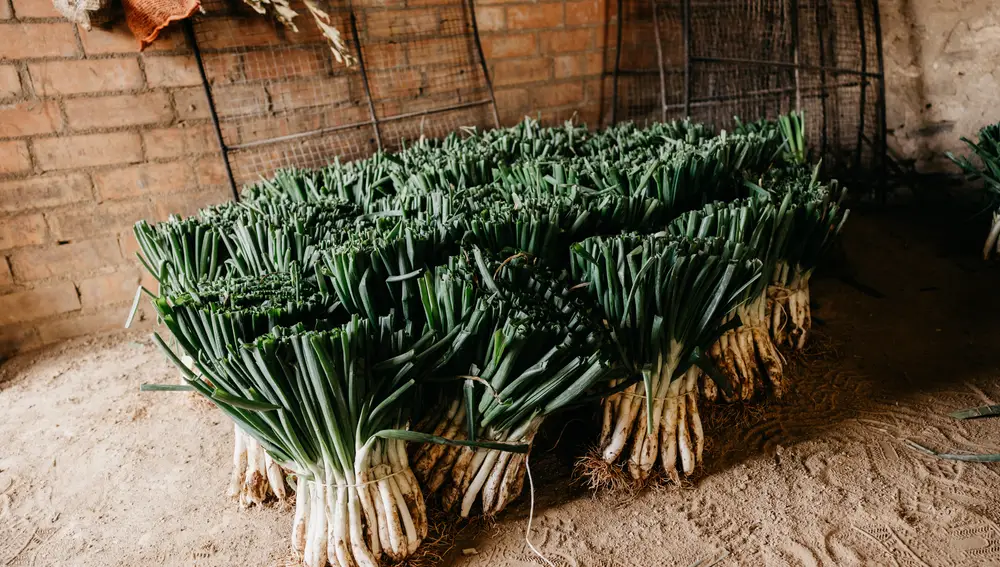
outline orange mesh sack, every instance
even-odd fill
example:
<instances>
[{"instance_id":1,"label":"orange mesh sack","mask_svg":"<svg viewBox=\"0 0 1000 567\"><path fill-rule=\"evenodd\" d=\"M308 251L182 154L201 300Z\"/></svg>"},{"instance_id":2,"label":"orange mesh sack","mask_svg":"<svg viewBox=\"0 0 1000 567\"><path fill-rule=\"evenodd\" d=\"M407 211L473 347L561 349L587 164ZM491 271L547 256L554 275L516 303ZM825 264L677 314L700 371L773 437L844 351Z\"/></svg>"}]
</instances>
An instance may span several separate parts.
<instances>
[{"instance_id":1,"label":"orange mesh sack","mask_svg":"<svg viewBox=\"0 0 1000 567\"><path fill-rule=\"evenodd\" d=\"M200 7L200 0L123 0L127 25L134 35L140 42L140 49L144 49L156 39L161 30L174 21L178 21L191 17Z\"/></svg>"}]
</instances>

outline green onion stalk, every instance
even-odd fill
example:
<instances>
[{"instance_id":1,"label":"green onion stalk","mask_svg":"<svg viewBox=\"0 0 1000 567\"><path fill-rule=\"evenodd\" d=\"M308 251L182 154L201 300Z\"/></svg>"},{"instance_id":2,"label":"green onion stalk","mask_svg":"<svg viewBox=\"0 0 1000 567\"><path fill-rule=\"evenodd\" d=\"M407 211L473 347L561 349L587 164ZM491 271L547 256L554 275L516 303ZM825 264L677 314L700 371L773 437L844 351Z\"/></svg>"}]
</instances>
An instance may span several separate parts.
<instances>
[{"instance_id":1,"label":"green onion stalk","mask_svg":"<svg viewBox=\"0 0 1000 567\"><path fill-rule=\"evenodd\" d=\"M641 384L629 384L622 392L605 397L599 457L591 462L617 463L624 454L628 454L627 467L633 479L640 480L649 477L658 461L668 477L679 483L681 473L691 475L702 461L704 437L698 406L698 365L709 368L702 352L718 339L722 321L745 297L745 292L761 275L761 263L744 244L720 239L675 239L660 234L647 236L629 235L591 238L573 246L573 278L586 283L588 292L601 307L617 348L633 376L641 376ZM719 376L719 387L729 391L729 385ZM592 479L600 476L598 468L588 471Z\"/></svg>"},{"instance_id":2,"label":"green onion stalk","mask_svg":"<svg viewBox=\"0 0 1000 567\"><path fill-rule=\"evenodd\" d=\"M250 343L279 326L308 325L312 329L320 329L334 326L346 318L334 300L318 292L315 284L301 279L295 270L290 273L272 274L266 276L205 282L190 291L153 298L153 305L159 317L172 335L179 351L185 378L189 370L198 373L206 384L218 383L223 370L219 362L228 356L231 345ZM282 500L288 496L285 473L254 437L249 436L236 421L234 425L235 441L229 495L246 507L262 504L272 498Z\"/></svg>"},{"instance_id":3,"label":"green onion stalk","mask_svg":"<svg viewBox=\"0 0 1000 567\"><path fill-rule=\"evenodd\" d=\"M817 181L819 165L811 173L803 167L772 170L762 181L762 185L748 184L752 191L772 200L777 208L777 231L783 234L780 249L776 250L777 260L770 276L767 312L771 322L770 331L775 343L799 350L803 348L812 323L809 284L812 275L827 251L834 243L849 215L849 210L841 206L846 193L834 179L825 185Z\"/></svg>"},{"instance_id":4,"label":"green onion stalk","mask_svg":"<svg viewBox=\"0 0 1000 567\"><path fill-rule=\"evenodd\" d=\"M571 292L564 277L537 267L534 260L521 256L501 261L474 249L471 254L476 273L457 274L455 267L440 267L438 276L421 279L422 294L435 305L455 305L439 311L456 312L469 306L469 298L478 291L480 299L466 332L478 339L477 357L456 378L463 386L453 389L450 402L425 426L430 434L466 440L473 444L483 442L530 446L545 417L575 404L609 378L610 362L605 332L585 301ZM424 444L414 456L414 468L429 493L438 493L445 509L467 518L476 510L489 517L500 512L521 493L527 455L490 447L446 447ZM479 283L477 291L472 283L472 277Z\"/></svg>"},{"instance_id":5,"label":"green onion stalk","mask_svg":"<svg viewBox=\"0 0 1000 567\"><path fill-rule=\"evenodd\" d=\"M1000 123L984 126L978 133L978 142L974 142L964 137L960 139L971 149L973 155L979 158L980 166L973 163L968 156L957 157L948 151L947 156L960 167L970 181L982 179L988 202L988 206L992 211L991 227L988 233L983 249L983 257L985 261L995 252L1000 253Z\"/></svg>"},{"instance_id":6,"label":"green onion stalk","mask_svg":"<svg viewBox=\"0 0 1000 567\"><path fill-rule=\"evenodd\" d=\"M745 298L735 310L723 319L722 326L727 329L707 351L716 367L734 389L730 401L752 399L767 387L779 398L784 392L784 359L770 336L770 319L767 312L769 279L761 277L745 290ZM680 238L702 238L717 237L744 244L762 263L762 273L772 273L777 262L777 251L782 249L787 232L779 231L776 219L778 208L767 199L754 196L727 203L717 202L700 209L683 214L666 227L669 235ZM714 381L707 374L701 373L701 390L707 401L719 400L720 392Z\"/></svg>"}]
</instances>

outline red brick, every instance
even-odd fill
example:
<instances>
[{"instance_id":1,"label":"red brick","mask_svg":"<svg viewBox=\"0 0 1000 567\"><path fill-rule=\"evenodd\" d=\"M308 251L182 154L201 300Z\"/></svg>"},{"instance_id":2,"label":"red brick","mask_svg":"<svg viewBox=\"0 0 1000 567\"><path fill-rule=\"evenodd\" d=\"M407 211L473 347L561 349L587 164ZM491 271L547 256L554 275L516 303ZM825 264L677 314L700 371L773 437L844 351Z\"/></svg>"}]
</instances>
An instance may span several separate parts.
<instances>
[{"instance_id":1,"label":"red brick","mask_svg":"<svg viewBox=\"0 0 1000 567\"><path fill-rule=\"evenodd\" d=\"M368 37L388 39L408 35L419 34L430 35L440 30L443 18L441 12L436 9L415 9L413 10L372 10L366 12L364 29Z\"/></svg>"},{"instance_id":2,"label":"red brick","mask_svg":"<svg viewBox=\"0 0 1000 567\"><path fill-rule=\"evenodd\" d=\"M5 286L10 286L13 282L13 277L8 261L6 257L0 256L0 287Z\"/></svg>"},{"instance_id":3,"label":"red brick","mask_svg":"<svg viewBox=\"0 0 1000 567\"><path fill-rule=\"evenodd\" d=\"M201 85L202 81L195 57L188 55L180 55L178 56L148 56L144 58L144 65L147 83L151 87L176 87Z\"/></svg>"},{"instance_id":4,"label":"red brick","mask_svg":"<svg viewBox=\"0 0 1000 567\"><path fill-rule=\"evenodd\" d=\"M91 186L89 177L81 172L65 175L58 175L36 176L24 179L0 182L0 211L10 212L64 205L89 199L91 195Z\"/></svg>"},{"instance_id":5,"label":"red brick","mask_svg":"<svg viewBox=\"0 0 1000 567\"><path fill-rule=\"evenodd\" d=\"M122 18L108 27L99 27L95 26L89 31L78 26L80 36L86 55L98 55L120 53L138 53L140 49L139 42L133 35ZM154 42L145 48L144 53L165 52L185 52L189 50L182 25L171 25L162 31Z\"/></svg>"},{"instance_id":6,"label":"red brick","mask_svg":"<svg viewBox=\"0 0 1000 567\"><path fill-rule=\"evenodd\" d=\"M436 94L449 94L453 100L465 101L470 99L465 96L472 96L477 93L482 94L482 86L481 77L477 71L471 73L468 67L463 66L453 67L447 67L430 69L426 70L426 86L422 91L422 100ZM440 108L441 104L439 100L435 105Z\"/></svg>"},{"instance_id":7,"label":"red brick","mask_svg":"<svg viewBox=\"0 0 1000 567\"><path fill-rule=\"evenodd\" d=\"M422 73L416 69L399 70L378 72L371 73L369 78L372 98L380 101L415 97L421 95L423 84Z\"/></svg>"},{"instance_id":8,"label":"red brick","mask_svg":"<svg viewBox=\"0 0 1000 567\"><path fill-rule=\"evenodd\" d=\"M541 48L543 53L561 53L583 51L591 48L593 44L594 33L594 29L577 29L575 30L567 30L545 31L540 34L540 38Z\"/></svg>"},{"instance_id":9,"label":"red brick","mask_svg":"<svg viewBox=\"0 0 1000 567\"><path fill-rule=\"evenodd\" d=\"M40 341L45 344L50 344L88 335L124 331L124 324L126 317L126 308L105 308L96 313L86 314L78 314L71 317L43 323L37 325ZM133 328L137 328L136 321L133 321Z\"/></svg>"},{"instance_id":10,"label":"red brick","mask_svg":"<svg viewBox=\"0 0 1000 567\"><path fill-rule=\"evenodd\" d=\"M208 100L202 87L195 87L172 90L172 94L178 119L185 120L209 118L210 114L208 104Z\"/></svg>"},{"instance_id":11,"label":"red brick","mask_svg":"<svg viewBox=\"0 0 1000 567\"><path fill-rule=\"evenodd\" d=\"M214 129L211 125L198 125L189 127L178 126L151 130L142 133L147 155L150 159L169 158L218 152L219 148Z\"/></svg>"},{"instance_id":12,"label":"red brick","mask_svg":"<svg viewBox=\"0 0 1000 567\"><path fill-rule=\"evenodd\" d=\"M118 238L118 242L122 257L129 263L137 264L136 254L141 251L133 231L129 230L129 231L119 233Z\"/></svg>"},{"instance_id":13,"label":"red brick","mask_svg":"<svg viewBox=\"0 0 1000 567\"><path fill-rule=\"evenodd\" d=\"M140 273L135 269L128 270L84 279L78 282L78 288L82 307L86 309L117 303L123 303L133 299L140 281ZM126 316L122 314L122 322Z\"/></svg>"},{"instance_id":14,"label":"red brick","mask_svg":"<svg viewBox=\"0 0 1000 567\"><path fill-rule=\"evenodd\" d=\"M56 240L76 240L90 238L100 235L116 233L123 228L149 216L149 205L144 201L120 201L103 203L99 205L87 207L80 207L48 214L48 218L52 234Z\"/></svg>"},{"instance_id":15,"label":"red brick","mask_svg":"<svg viewBox=\"0 0 1000 567\"><path fill-rule=\"evenodd\" d=\"M19 140L13 140L9 141L0 141L0 175L24 172L31 169L31 163L27 143Z\"/></svg>"},{"instance_id":16,"label":"red brick","mask_svg":"<svg viewBox=\"0 0 1000 567\"><path fill-rule=\"evenodd\" d=\"M535 34L513 34L491 35L484 36L481 38L484 55L487 59L501 58L522 57L533 55L537 52L537 43Z\"/></svg>"},{"instance_id":17,"label":"red brick","mask_svg":"<svg viewBox=\"0 0 1000 567\"><path fill-rule=\"evenodd\" d=\"M350 100L350 86L348 77L328 77L320 80L272 84L268 86L273 109L276 112L342 103Z\"/></svg>"},{"instance_id":18,"label":"red brick","mask_svg":"<svg viewBox=\"0 0 1000 567\"><path fill-rule=\"evenodd\" d=\"M603 71L603 52L594 52L585 54L563 55L554 58L554 75L556 79L571 78L592 75L600 75Z\"/></svg>"},{"instance_id":19,"label":"red brick","mask_svg":"<svg viewBox=\"0 0 1000 567\"><path fill-rule=\"evenodd\" d=\"M52 61L28 65L29 73L35 93L40 96L51 96L108 91L118 91L142 88L142 76L137 60L133 58L121 59Z\"/></svg>"},{"instance_id":20,"label":"red brick","mask_svg":"<svg viewBox=\"0 0 1000 567\"><path fill-rule=\"evenodd\" d=\"M125 95L93 98L71 99L64 102L70 126L78 130L94 128L110 128L170 122L173 118L173 110L167 93L154 92L135 95Z\"/></svg>"},{"instance_id":21,"label":"red brick","mask_svg":"<svg viewBox=\"0 0 1000 567\"><path fill-rule=\"evenodd\" d=\"M0 296L0 325L29 321L81 309L76 287L70 282L62 282L49 286Z\"/></svg>"},{"instance_id":22,"label":"red brick","mask_svg":"<svg viewBox=\"0 0 1000 567\"><path fill-rule=\"evenodd\" d=\"M548 3L546 4L533 4L508 7L506 15L507 28L511 30L524 29L556 28L563 26L563 3Z\"/></svg>"},{"instance_id":23,"label":"red brick","mask_svg":"<svg viewBox=\"0 0 1000 567\"><path fill-rule=\"evenodd\" d=\"M584 98L584 90L582 82L573 82L569 83L550 84L545 87L532 90L533 107L537 108L546 108L564 106L581 102Z\"/></svg>"},{"instance_id":24,"label":"red brick","mask_svg":"<svg viewBox=\"0 0 1000 567\"><path fill-rule=\"evenodd\" d=\"M441 65L457 65L466 64L476 61L472 57L466 37L456 36L458 37L432 38L407 42L408 60L422 66Z\"/></svg>"},{"instance_id":25,"label":"red brick","mask_svg":"<svg viewBox=\"0 0 1000 567\"><path fill-rule=\"evenodd\" d=\"M506 26L505 21L505 9L500 6L491 6L487 7L476 5L477 26L480 32L491 32L504 30Z\"/></svg>"},{"instance_id":26,"label":"red brick","mask_svg":"<svg viewBox=\"0 0 1000 567\"><path fill-rule=\"evenodd\" d=\"M120 199L158 193L166 193L183 192L197 186L194 173L188 162L171 162L169 163L148 163L117 170L103 171L94 174L94 184L98 193L99 201Z\"/></svg>"},{"instance_id":27,"label":"red brick","mask_svg":"<svg viewBox=\"0 0 1000 567\"><path fill-rule=\"evenodd\" d=\"M40 139L33 141L34 155L40 168L45 171L116 164L136 163L142 161L141 139L137 133L116 133L96 134Z\"/></svg>"},{"instance_id":28,"label":"red brick","mask_svg":"<svg viewBox=\"0 0 1000 567\"><path fill-rule=\"evenodd\" d=\"M551 79L552 73L552 61L548 59L540 59L516 60L501 60L495 64L492 74L494 84L500 86L545 81Z\"/></svg>"},{"instance_id":29,"label":"red brick","mask_svg":"<svg viewBox=\"0 0 1000 567\"><path fill-rule=\"evenodd\" d=\"M45 220L41 214L24 214L16 216L4 218L0 225L0 251L16 247L41 244L46 238L46 229Z\"/></svg>"},{"instance_id":30,"label":"red brick","mask_svg":"<svg viewBox=\"0 0 1000 567\"><path fill-rule=\"evenodd\" d=\"M275 27L270 18L264 18L255 15L251 17L238 19L226 18L207 18L201 21L198 27L198 46L204 50L221 50L242 47L254 47L276 45L280 43Z\"/></svg>"},{"instance_id":31,"label":"red brick","mask_svg":"<svg viewBox=\"0 0 1000 567\"><path fill-rule=\"evenodd\" d=\"M243 69L243 54L239 53L211 53L203 55L203 63L208 81L213 87L237 83L245 80Z\"/></svg>"},{"instance_id":32,"label":"red brick","mask_svg":"<svg viewBox=\"0 0 1000 567\"><path fill-rule=\"evenodd\" d=\"M565 5L565 19L567 25L590 25L603 24L605 21L605 13L606 9L604 3L600 0L585 0L577 2L567 2Z\"/></svg>"},{"instance_id":33,"label":"red brick","mask_svg":"<svg viewBox=\"0 0 1000 567\"><path fill-rule=\"evenodd\" d=\"M0 99L17 96L21 94L21 83L17 69L12 65L0 65Z\"/></svg>"},{"instance_id":34,"label":"red brick","mask_svg":"<svg viewBox=\"0 0 1000 567\"><path fill-rule=\"evenodd\" d=\"M62 129L63 121L58 104L53 101L44 102L36 100L0 106L0 137L17 137L52 133Z\"/></svg>"},{"instance_id":35,"label":"red brick","mask_svg":"<svg viewBox=\"0 0 1000 567\"><path fill-rule=\"evenodd\" d=\"M495 93L497 104L498 113L500 114L501 122L505 125L512 125L522 120L524 116L530 112L531 108L531 96L529 90L522 88L497 89Z\"/></svg>"},{"instance_id":36,"label":"red brick","mask_svg":"<svg viewBox=\"0 0 1000 567\"><path fill-rule=\"evenodd\" d=\"M234 85L215 88L212 92L216 102L216 110L221 117L267 112L268 107L268 98L263 86L259 85ZM202 87L176 89L173 94L178 116L181 120L209 118L208 100Z\"/></svg>"},{"instance_id":37,"label":"red brick","mask_svg":"<svg viewBox=\"0 0 1000 567\"><path fill-rule=\"evenodd\" d=\"M277 51L269 50L249 52L244 55L244 73L247 80L267 80L317 76L326 73L326 61L329 51L324 47L313 49L286 49Z\"/></svg>"},{"instance_id":38,"label":"red brick","mask_svg":"<svg viewBox=\"0 0 1000 567\"><path fill-rule=\"evenodd\" d=\"M201 158L195 166L195 174L198 186L205 188L216 186L226 186L228 189L228 178L221 157L213 157Z\"/></svg>"},{"instance_id":39,"label":"red brick","mask_svg":"<svg viewBox=\"0 0 1000 567\"><path fill-rule=\"evenodd\" d=\"M139 42L132 34L123 21L119 21L109 29L95 26L89 31L79 27L79 33L86 55L98 55L114 53L139 53ZM153 46L159 43L163 36L162 33Z\"/></svg>"},{"instance_id":40,"label":"red brick","mask_svg":"<svg viewBox=\"0 0 1000 567\"><path fill-rule=\"evenodd\" d=\"M265 116L242 119L239 124L239 143L246 143L299 133L314 131L325 127L323 113L315 111L277 116ZM347 107L342 110L336 109L338 114L356 114L350 110L357 107Z\"/></svg>"},{"instance_id":41,"label":"red brick","mask_svg":"<svg viewBox=\"0 0 1000 567\"><path fill-rule=\"evenodd\" d=\"M21 19L30 18L63 18L63 15L56 9L51 1L47 0L13 0L14 12L17 18Z\"/></svg>"},{"instance_id":42,"label":"red brick","mask_svg":"<svg viewBox=\"0 0 1000 567\"><path fill-rule=\"evenodd\" d=\"M405 43L395 42L388 42L378 43L368 47L364 51L364 61L366 69L370 72L374 70L402 67L407 66L407 51Z\"/></svg>"},{"instance_id":43,"label":"red brick","mask_svg":"<svg viewBox=\"0 0 1000 567\"><path fill-rule=\"evenodd\" d=\"M478 0L476 3L477 8L481 5L487 5L510 4L521 4L525 0Z\"/></svg>"},{"instance_id":44,"label":"red brick","mask_svg":"<svg viewBox=\"0 0 1000 567\"><path fill-rule=\"evenodd\" d=\"M0 25L0 35L3 39L0 43L0 59L22 59L46 57L70 57L78 55L78 50L73 25L69 23L8 23Z\"/></svg>"},{"instance_id":45,"label":"red brick","mask_svg":"<svg viewBox=\"0 0 1000 567\"><path fill-rule=\"evenodd\" d=\"M28 282L51 277L79 274L124 263L116 238L112 236L57 245L36 249L28 249L14 253L10 257L10 262L14 276L18 282Z\"/></svg>"},{"instance_id":46,"label":"red brick","mask_svg":"<svg viewBox=\"0 0 1000 567\"><path fill-rule=\"evenodd\" d=\"M0 327L0 357L11 356L16 354L30 351L41 347L42 343L40 339L35 325L29 324L24 324L20 325L9 325ZM0 1L0 7L4 3Z\"/></svg>"}]
</instances>

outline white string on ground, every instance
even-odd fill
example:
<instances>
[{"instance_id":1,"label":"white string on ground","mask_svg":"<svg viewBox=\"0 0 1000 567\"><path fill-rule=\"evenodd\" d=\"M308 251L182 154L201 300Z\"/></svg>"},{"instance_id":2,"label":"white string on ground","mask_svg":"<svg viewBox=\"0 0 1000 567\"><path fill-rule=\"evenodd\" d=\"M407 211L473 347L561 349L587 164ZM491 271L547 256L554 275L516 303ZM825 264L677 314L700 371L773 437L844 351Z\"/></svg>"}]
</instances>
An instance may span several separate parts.
<instances>
[{"instance_id":1,"label":"white string on ground","mask_svg":"<svg viewBox=\"0 0 1000 567\"><path fill-rule=\"evenodd\" d=\"M530 456L526 455L525 462L526 472L529 482L529 491L530 505L529 514L525 536L525 540L528 546L534 554L544 561L549 567L555 567L555 564L537 550L530 540L530 535L534 512L534 489L533 478L531 473L529 460Z\"/></svg>"}]
</instances>

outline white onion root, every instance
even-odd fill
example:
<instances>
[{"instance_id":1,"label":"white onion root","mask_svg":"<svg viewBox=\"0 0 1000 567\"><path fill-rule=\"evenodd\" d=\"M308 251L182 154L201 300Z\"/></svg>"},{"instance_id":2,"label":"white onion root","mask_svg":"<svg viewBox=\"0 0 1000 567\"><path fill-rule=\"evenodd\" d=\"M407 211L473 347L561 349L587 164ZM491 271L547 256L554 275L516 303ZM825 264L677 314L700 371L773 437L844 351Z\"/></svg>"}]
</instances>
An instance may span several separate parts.
<instances>
[{"instance_id":1,"label":"white onion root","mask_svg":"<svg viewBox=\"0 0 1000 567\"><path fill-rule=\"evenodd\" d=\"M296 491L296 507L292 533L293 548L307 567L377 567L383 563L383 557L392 562L401 561L413 554L427 534L428 524L424 500L401 440L377 440L368 453L359 453L355 471L327 471L321 468L311 472L312 480L300 474Z\"/></svg>"},{"instance_id":2,"label":"white onion root","mask_svg":"<svg viewBox=\"0 0 1000 567\"><path fill-rule=\"evenodd\" d=\"M438 494L445 510L456 510L462 518L471 516L476 508L485 516L493 516L504 510L520 493L524 478L525 455L485 448L432 446L427 444L417 451L419 458L415 471L429 492ZM482 432L482 440L486 441L525 444L531 443L541 423L541 419L535 419L505 434L489 431ZM444 431L444 437L452 439L467 439L464 407L451 415L446 414L434 431Z\"/></svg>"},{"instance_id":3,"label":"white onion root","mask_svg":"<svg viewBox=\"0 0 1000 567\"><path fill-rule=\"evenodd\" d=\"M667 477L679 483L682 475L691 476L701 463L704 445L704 433L697 405L700 371L693 365L680 377L672 379L679 364L682 347L675 343L665 357L656 364L656 368L646 370L645 378L650 381L652 392L652 428L647 424L646 402L643 385L637 384L619 394L612 395L604 401L604 427L613 433L601 448L602 458L609 463L615 463L628 448L627 468L633 479L640 481L650 477L658 463Z\"/></svg>"}]
</instances>

